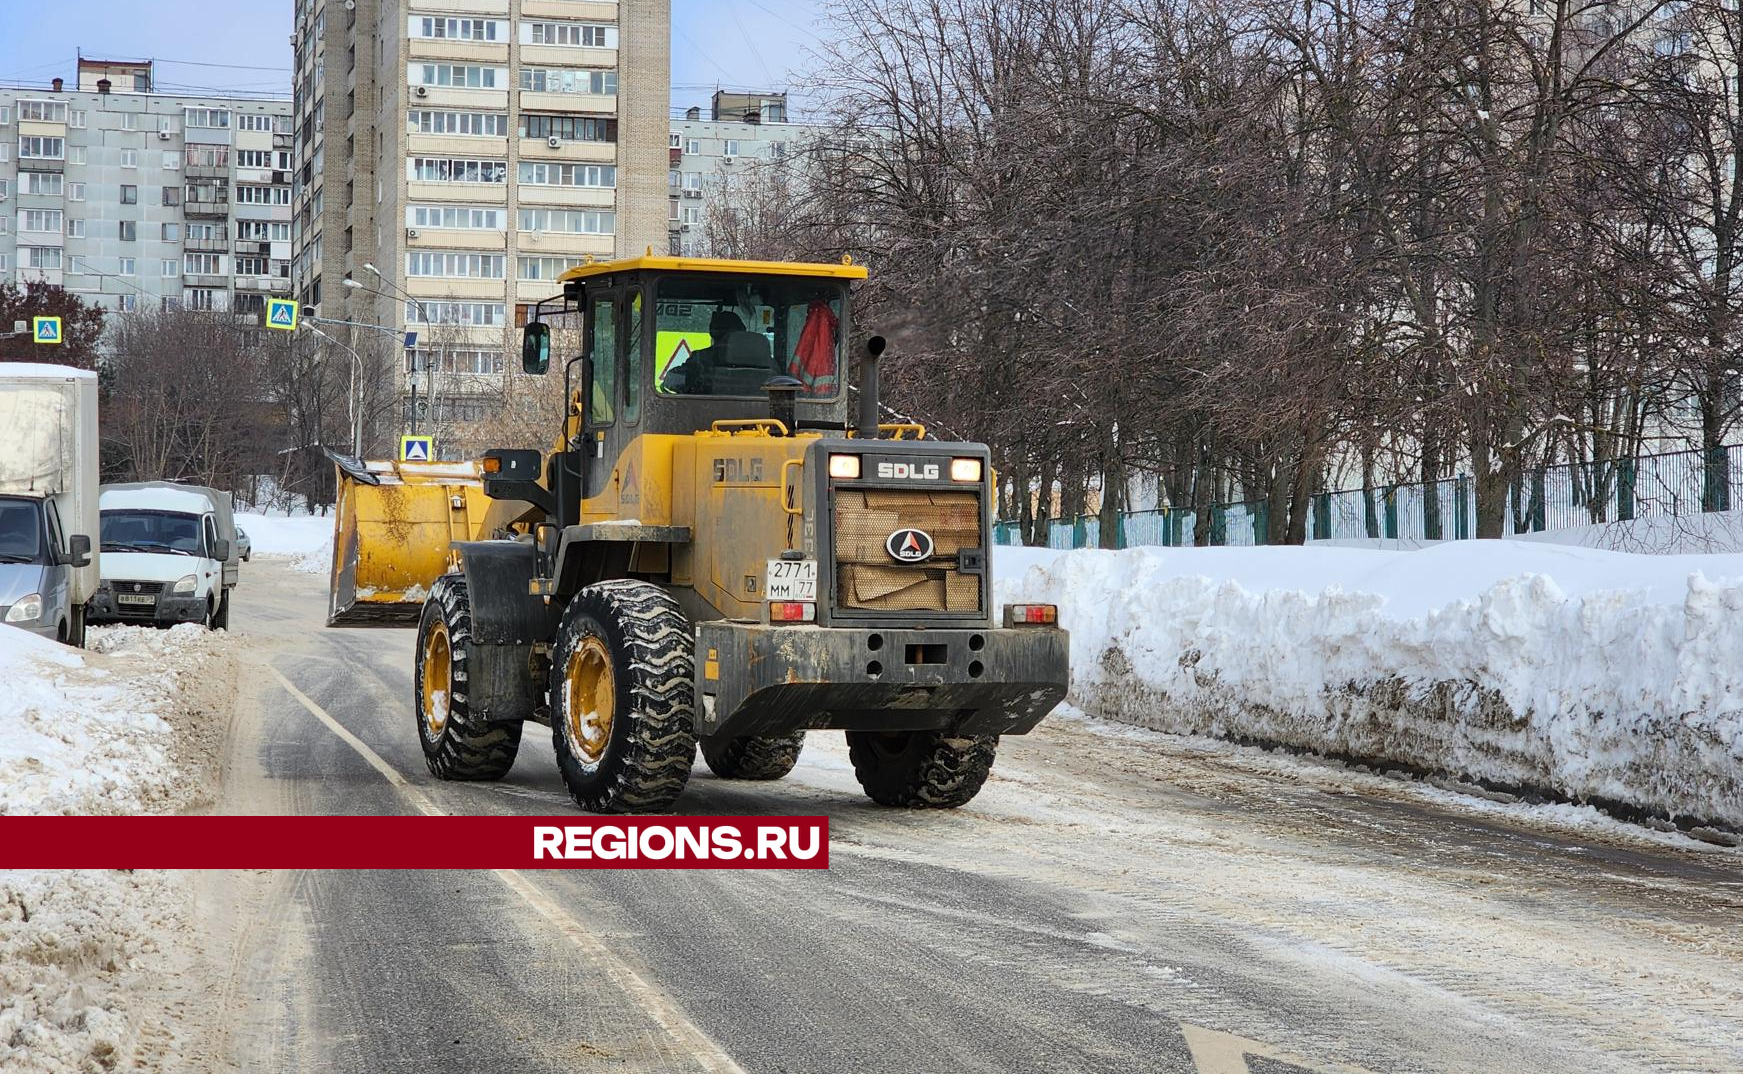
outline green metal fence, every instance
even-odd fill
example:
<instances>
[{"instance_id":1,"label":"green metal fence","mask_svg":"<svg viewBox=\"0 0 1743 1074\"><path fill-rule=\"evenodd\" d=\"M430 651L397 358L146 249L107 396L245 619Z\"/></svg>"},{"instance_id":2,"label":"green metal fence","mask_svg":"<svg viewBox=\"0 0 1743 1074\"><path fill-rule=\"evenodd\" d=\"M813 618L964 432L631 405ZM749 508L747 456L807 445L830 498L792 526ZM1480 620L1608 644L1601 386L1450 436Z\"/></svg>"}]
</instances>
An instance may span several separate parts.
<instances>
[{"instance_id":1,"label":"green metal fence","mask_svg":"<svg viewBox=\"0 0 1743 1074\"><path fill-rule=\"evenodd\" d=\"M1529 471L1508 491L1505 524L1508 533L1540 532L1602 523L1659 517L1688 517L1705 512L1730 510L1743 473L1743 451L1721 446L1709 453L1697 450L1596 462L1563 464ZM1376 538L1413 541L1470 539L1476 531L1475 487L1470 477L1461 476L1427 484L1417 483L1314 494L1308 520L1308 540ZM1113 547L1196 545L1200 511L1188 508L1121 513ZM1263 500L1212 505L1205 513L1210 546L1250 546L1268 544L1269 505ZM1049 520L1044 546L1059 549L1101 547L1098 516ZM996 543L1021 544L1020 526L1012 520L995 524Z\"/></svg>"}]
</instances>

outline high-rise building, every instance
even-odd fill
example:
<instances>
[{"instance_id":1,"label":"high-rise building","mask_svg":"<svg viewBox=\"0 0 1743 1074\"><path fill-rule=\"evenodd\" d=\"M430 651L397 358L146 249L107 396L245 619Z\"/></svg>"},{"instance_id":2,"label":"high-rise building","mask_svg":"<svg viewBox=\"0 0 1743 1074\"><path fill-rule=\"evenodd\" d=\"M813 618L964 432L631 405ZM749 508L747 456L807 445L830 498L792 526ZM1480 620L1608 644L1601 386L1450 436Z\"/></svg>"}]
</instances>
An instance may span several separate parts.
<instances>
[{"instance_id":1,"label":"high-rise building","mask_svg":"<svg viewBox=\"0 0 1743 1074\"><path fill-rule=\"evenodd\" d=\"M706 115L701 107L690 108L673 121L669 136L668 211L668 248L676 256L719 255L722 251L711 249L707 239L709 208L731 204L742 191L742 183L754 178L756 169L780 165L821 133L819 128L789 122L786 93L718 90Z\"/></svg>"},{"instance_id":2,"label":"high-rise building","mask_svg":"<svg viewBox=\"0 0 1743 1074\"><path fill-rule=\"evenodd\" d=\"M666 247L670 0L296 0L295 47L296 186L294 280L298 297L325 321L349 321L420 332L420 344L406 353L404 422L444 430L443 455L455 456L471 447L465 426L488 414L514 350L508 343L527 306L558 293L557 276L587 259L607 259ZM410 399L415 382L422 382L415 410Z\"/></svg>"},{"instance_id":3,"label":"high-rise building","mask_svg":"<svg viewBox=\"0 0 1743 1074\"><path fill-rule=\"evenodd\" d=\"M150 62L79 60L75 90L58 77L40 89L0 88L0 278L49 280L108 310L154 309L165 301L197 309L262 315L265 296L290 294L292 140L289 101L157 93Z\"/></svg>"}]
</instances>

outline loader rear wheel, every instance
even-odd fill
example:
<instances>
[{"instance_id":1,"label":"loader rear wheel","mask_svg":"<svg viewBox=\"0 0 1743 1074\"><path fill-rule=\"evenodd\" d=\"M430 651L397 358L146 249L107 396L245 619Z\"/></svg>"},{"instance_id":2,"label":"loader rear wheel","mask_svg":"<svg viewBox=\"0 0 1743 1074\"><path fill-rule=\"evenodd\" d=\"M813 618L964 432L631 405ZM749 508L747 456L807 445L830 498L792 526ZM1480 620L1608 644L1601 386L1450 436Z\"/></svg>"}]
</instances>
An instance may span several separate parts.
<instances>
[{"instance_id":1,"label":"loader rear wheel","mask_svg":"<svg viewBox=\"0 0 1743 1074\"><path fill-rule=\"evenodd\" d=\"M472 629L468 591L463 575L451 574L436 580L426 601L419 627L414 692L419 737L429 771L439 779L477 781L501 779L512 768L523 728L520 722L485 722L474 717L469 706L467 661Z\"/></svg>"},{"instance_id":2,"label":"loader rear wheel","mask_svg":"<svg viewBox=\"0 0 1743 1074\"><path fill-rule=\"evenodd\" d=\"M780 779L790 773L795 766L805 741L805 731L796 731L791 733L724 739L709 739L701 741L701 752L709 767L715 774L725 779L766 781Z\"/></svg>"},{"instance_id":3,"label":"loader rear wheel","mask_svg":"<svg viewBox=\"0 0 1743 1074\"><path fill-rule=\"evenodd\" d=\"M581 589L565 610L552 657L551 712L556 759L566 787L580 808L594 813L648 813L669 811L687 784L696 751L693 709L693 642L690 625L671 596L657 586L644 582L617 579Z\"/></svg>"},{"instance_id":4,"label":"loader rear wheel","mask_svg":"<svg viewBox=\"0 0 1743 1074\"><path fill-rule=\"evenodd\" d=\"M893 807L945 809L961 807L981 790L995 759L998 736L948 737L942 732L875 732L847 731L846 737L855 774L868 796L880 804Z\"/></svg>"}]
</instances>

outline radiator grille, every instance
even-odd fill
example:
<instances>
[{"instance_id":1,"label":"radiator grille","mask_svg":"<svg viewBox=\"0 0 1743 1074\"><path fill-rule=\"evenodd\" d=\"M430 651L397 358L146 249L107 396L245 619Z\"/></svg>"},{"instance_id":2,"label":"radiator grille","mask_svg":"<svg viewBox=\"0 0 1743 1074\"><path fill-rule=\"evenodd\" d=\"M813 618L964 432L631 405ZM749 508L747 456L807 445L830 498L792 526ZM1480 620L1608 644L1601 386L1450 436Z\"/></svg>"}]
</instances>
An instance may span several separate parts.
<instances>
[{"instance_id":1,"label":"radiator grille","mask_svg":"<svg viewBox=\"0 0 1743 1074\"><path fill-rule=\"evenodd\" d=\"M956 566L959 551L981 548L980 498L978 492L911 489L836 491L834 535L837 608L866 611L925 611L970 614L982 611L982 576L961 573ZM926 563L909 566L892 561L885 544L892 532L907 528L922 529L934 539L934 557Z\"/></svg>"}]
</instances>

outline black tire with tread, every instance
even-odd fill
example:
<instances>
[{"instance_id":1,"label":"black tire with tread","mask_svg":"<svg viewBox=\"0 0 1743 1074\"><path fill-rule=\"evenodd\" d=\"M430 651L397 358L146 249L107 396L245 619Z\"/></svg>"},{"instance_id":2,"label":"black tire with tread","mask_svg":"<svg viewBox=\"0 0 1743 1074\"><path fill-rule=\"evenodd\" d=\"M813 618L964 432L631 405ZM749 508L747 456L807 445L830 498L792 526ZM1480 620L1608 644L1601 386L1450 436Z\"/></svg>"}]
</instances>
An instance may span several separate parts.
<instances>
[{"instance_id":1,"label":"black tire with tread","mask_svg":"<svg viewBox=\"0 0 1743 1074\"><path fill-rule=\"evenodd\" d=\"M578 807L593 813L668 813L687 784L696 753L694 726L694 643L690 624L670 594L654 584L633 580L611 580L583 588L566 606L552 656L551 719L557 763L567 788ZM591 767L571 751L564 729L566 723L564 677L571 655L589 634L603 641L611 656L616 709L600 760Z\"/></svg>"},{"instance_id":2,"label":"black tire with tread","mask_svg":"<svg viewBox=\"0 0 1743 1074\"><path fill-rule=\"evenodd\" d=\"M510 771L516 757L523 727L520 722L486 722L472 718L465 693L467 656L471 629L469 597L463 574L448 574L435 581L426 600L418 629L414 683L414 714L420 743L430 772L440 780L485 781L500 779ZM432 624L439 617L447 629L451 654L447 721L438 737L430 737L423 712L425 643Z\"/></svg>"},{"instance_id":3,"label":"black tire with tread","mask_svg":"<svg viewBox=\"0 0 1743 1074\"><path fill-rule=\"evenodd\" d=\"M805 741L805 731L795 731L790 733L725 739L705 739L700 744L701 752L709 767L718 776L725 779L760 781L778 780L789 774L796 765Z\"/></svg>"},{"instance_id":4,"label":"black tire with tread","mask_svg":"<svg viewBox=\"0 0 1743 1074\"><path fill-rule=\"evenodd\" d=\"M948 737L942 732L904 732L890 733L847 731L846 736L856 777L872 801L891 807L945 809L960 807L975 797L984 784L995 759L998 736Z\"/></svg>"}]
</instances>

